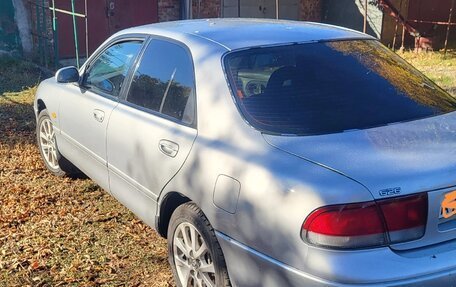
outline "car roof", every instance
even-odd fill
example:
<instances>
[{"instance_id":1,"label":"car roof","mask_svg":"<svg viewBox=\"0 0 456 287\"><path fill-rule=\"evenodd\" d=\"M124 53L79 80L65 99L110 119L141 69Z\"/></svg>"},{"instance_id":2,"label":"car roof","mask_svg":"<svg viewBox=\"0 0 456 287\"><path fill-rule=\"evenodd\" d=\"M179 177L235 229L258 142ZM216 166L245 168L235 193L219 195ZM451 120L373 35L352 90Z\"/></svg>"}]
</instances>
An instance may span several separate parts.
<instances>
[{"instance_id":1,"label":"car roof","mask_svg":"<svg viewBox=\"0 0 456 287\"><path fill-rule=\"evenodd\" d=\"M325 24L309 22L266 19L224 18L218 18L214 19L209 19L187 20L164 22L135 27L123 31L120 33L139 33L154 34L182 39L189 37L204 39L210 44L219 45L224 47L228 50L232 50L258 46L276 45L290 43L351 39L374 39L373 37L350 29Z\"/></svg>"}]
</instances>

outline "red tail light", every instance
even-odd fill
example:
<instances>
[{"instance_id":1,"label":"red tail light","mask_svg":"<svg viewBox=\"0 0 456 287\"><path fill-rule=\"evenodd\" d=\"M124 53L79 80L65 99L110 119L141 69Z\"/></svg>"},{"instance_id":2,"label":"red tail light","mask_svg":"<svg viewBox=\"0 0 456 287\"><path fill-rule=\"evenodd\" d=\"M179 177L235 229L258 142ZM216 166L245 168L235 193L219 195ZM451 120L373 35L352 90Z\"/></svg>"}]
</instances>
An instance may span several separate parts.
<instances>
[{"instance_id":1,"label":"red tail light","mask_svg":"<svg viewBox=\"0 0 456 287\"><path fill-rule=\"evenodd\" d=\"M304 240L314 245L336 248L363 248L379 246L418 239L424 235L425 228L427 217L427 193L390 199L369 202L322 207L312 212L306 219L302 228L301 235Z\"/></svg>"}]
</instances>

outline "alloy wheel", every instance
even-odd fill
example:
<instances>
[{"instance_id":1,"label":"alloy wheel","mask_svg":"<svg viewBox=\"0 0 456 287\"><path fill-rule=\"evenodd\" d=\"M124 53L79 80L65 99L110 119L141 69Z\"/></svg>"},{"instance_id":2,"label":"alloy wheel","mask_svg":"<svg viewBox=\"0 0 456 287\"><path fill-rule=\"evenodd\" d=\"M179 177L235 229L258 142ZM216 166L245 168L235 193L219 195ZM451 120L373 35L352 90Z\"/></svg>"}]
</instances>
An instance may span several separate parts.
<instances>
[{"instance_id":1,"label":"alloy wheel","mask_svg":"<svg viewBox=\"0 0 456 287\"><path fill-rule=\"evenodd\" d=\"M173 238L173 242L174 260L177 272L181 285L185 287L191 286L206 287L216 287L214 264L207 244L195 226L187 222L183 222L177 226Z\"/></svg>"},{"instance_id":2,"label":"alloy wheel","mask_svg":"<svg viewBox=\"0 0 456 287\"><path fill-rule=\"evenodd\" d=\"M58 169L59 167L57 155L57 149L54 130L51 120L48 118L44 118L41 122L39 130L39 134L40 146L43 156L47 164L53 169Z\"/></svg>"}]
</instances>

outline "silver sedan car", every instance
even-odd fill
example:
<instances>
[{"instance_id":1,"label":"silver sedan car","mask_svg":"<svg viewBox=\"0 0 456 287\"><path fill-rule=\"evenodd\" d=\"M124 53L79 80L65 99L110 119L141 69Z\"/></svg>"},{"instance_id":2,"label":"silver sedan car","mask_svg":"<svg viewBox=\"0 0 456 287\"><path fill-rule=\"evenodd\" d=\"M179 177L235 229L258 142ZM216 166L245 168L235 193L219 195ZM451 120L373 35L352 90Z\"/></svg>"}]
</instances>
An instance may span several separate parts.
<instances>
[{"instance_id":1,"label":"silver sedan car","mask_svg":"<svg viewBox=\"0 0 456 287\"><path fill-rule=\"evenodd\" d=\"M170 262L177 286L456 286L456 100L376 40L364 34L338 27L313 23L268 20L219 19L169 22L132 28L117 33L100 46L81 68L67 67L41 83L36 94L37 140L42 157L48 169L58 177L82 171L168 240Z\"/></svg>"}]
</instances>

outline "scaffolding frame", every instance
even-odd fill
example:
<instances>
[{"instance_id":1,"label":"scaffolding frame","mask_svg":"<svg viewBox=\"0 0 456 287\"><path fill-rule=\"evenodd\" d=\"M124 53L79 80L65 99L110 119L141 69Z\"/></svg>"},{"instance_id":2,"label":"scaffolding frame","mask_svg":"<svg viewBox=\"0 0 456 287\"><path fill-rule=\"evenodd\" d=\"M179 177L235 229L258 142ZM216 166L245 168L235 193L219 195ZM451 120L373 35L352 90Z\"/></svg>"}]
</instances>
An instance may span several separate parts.
<instances>
[{"instance_id":1,"label":"scaffolding frame","mask_svg":"<svg viewBox=\"0 0 456 287\"><path fill-rule=\"evenodd\" d=\"M86 58L89 54L89 50L88 27L88 19L87 14L88 16L87 0L84 0L84 14L78 13L75 12L75 0L71 0L71 11L55 8L55 0L52 0L52 4L49 8L52 12L53 33L54 37L54 52L56 61L58 62L58 21L57 13L60 13L69 15L72 17L73 27L73 36L74 40L75 52L76 64L79 69L80 67L80 58L78 36L77 27L77 23L76 18L83 18L85 25L85 46Z\"/></svg>"},{"instance_id":2,"label":"scaffolding frame","mask_svg":"<svg viewBox=\"0 0 456 287\"><path fill-rule=\"evenodd\" d=\"M85 53L87 58L89 54L88 23L88 13L87 0L84 0L84 14L78 13L75 10L75 0L69 0L71 5L71 10L67 10L56 8L55 4L55 0L29 0L28 2L31 8L30 11L34 11L36 17L34 25L35 29L31 34L37 38L38 54L38 62L42 65L48 67L51 60L51 56L50 47L52 46L54 68L58 68L60 59L59 54L59 47L58 34L59 30L58 19L58 14L64 14L72 16L74 46L75 52L76 66L80 68L80 54L79 39L77 23L77 18L83 18L85 26ZM52 38L48 34L48 21L47 11L51 12Z\"/></svg>"}]
</instances>

